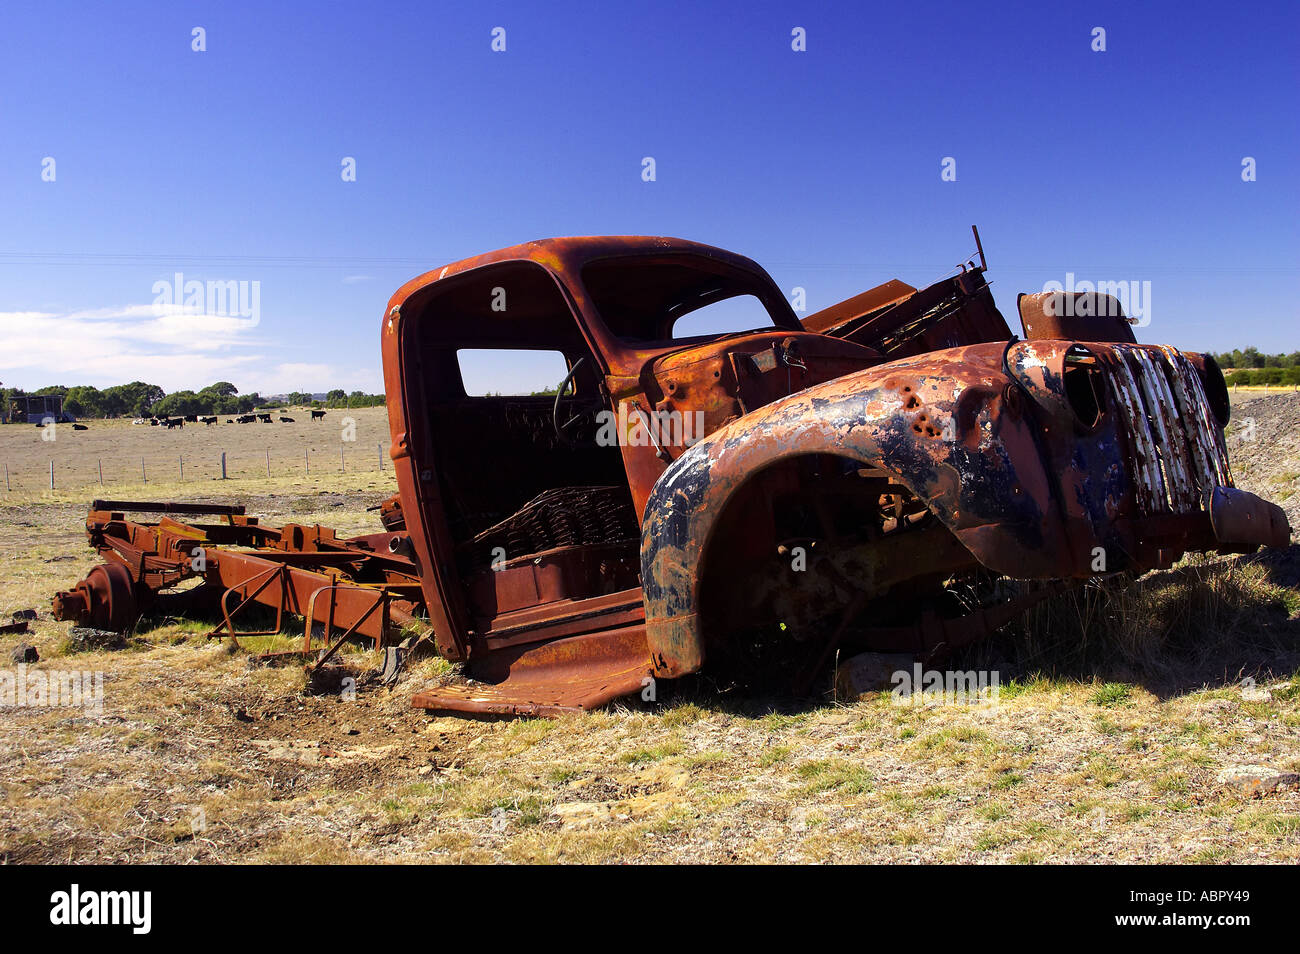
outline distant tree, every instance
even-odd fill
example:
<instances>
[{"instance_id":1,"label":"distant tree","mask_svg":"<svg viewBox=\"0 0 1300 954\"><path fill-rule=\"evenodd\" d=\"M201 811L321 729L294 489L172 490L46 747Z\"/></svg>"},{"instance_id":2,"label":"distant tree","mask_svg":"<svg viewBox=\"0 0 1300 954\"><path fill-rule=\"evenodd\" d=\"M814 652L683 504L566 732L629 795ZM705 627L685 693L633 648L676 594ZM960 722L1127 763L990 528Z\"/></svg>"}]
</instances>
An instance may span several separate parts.
<instances>
[{"instance_id":1,"label":"distant tree","mask_svg":"<svg viewBox=\"0 0 1300 954\"><path fill-rule=\"evenodd\" d=\"M76 386L69 389L64 397L63 410L79 418L105 417L104 402L104 395L96 388L89 386Z\"/></svg>"},{"instance_id":2,"label":"distant tree","mask_svg":"<svg viewBox=\"0 0 1300 954\"><path fill-rule=\"evenodd\" d=\"M129 415L133 417L144 417L151 414L155 405L165 397L165 392L160 386L138 381L106 388L102 393L101 404L103 416L114 416Z\"/></svg>"},{"instance_id":3,"label":"distant tree","mask_svg":"<svg viewBox=\"0 0 1300 954\"><path fill-rule=\"evenodd\" d=\"M181 390L168 395L158 402L154 409L155 413L160 416L176 417L186 415L205 414L209 412L209 408L196 392L189 390Z\"/></svg>"}]
</instances>

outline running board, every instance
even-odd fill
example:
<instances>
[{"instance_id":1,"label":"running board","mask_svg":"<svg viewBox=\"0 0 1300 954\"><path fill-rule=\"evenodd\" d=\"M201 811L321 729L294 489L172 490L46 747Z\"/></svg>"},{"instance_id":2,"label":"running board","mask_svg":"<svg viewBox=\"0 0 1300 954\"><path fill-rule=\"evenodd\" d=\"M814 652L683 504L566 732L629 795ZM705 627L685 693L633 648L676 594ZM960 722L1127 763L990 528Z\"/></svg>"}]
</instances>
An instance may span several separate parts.
<instances>
[{"instance_id":1,"label":"running board","mask_svg":"<svg viewBox=\"0 0 1300 954\"><path fill-rule=\"evenodd\" d=\"M415 694L412 707L438 711L554 718L565 713L594 709L620 697L653 688L653 668L643 625L558 639L545 644L522 647L515 652L493 652L481 666L470 665L469 678Z\"/></svg>"}]
</instances>

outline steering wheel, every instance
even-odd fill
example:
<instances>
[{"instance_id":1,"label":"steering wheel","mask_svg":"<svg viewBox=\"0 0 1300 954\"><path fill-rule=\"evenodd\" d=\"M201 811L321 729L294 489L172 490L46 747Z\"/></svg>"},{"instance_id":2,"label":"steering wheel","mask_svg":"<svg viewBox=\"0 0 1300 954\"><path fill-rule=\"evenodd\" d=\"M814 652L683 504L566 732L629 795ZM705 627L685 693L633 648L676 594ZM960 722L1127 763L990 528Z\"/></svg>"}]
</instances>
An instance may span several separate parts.
<instances>
[{"instance_id":1,"label":"steering wheel","mask_svg":"<svg viewBox=\"0 0 1300 954\"><path fill-rule=\"evenodd\" d=\"M552 411L552 420L554 431L561 441L567 444L573 444L574 440L570 433L572 426L589 415L596 405L590 405L580 409L567 420L561 423L561 401L565 394L572 384L575 376L586 360L586 356L582 356L574 363L558 387Z\"/></svg>"}]
</instances>

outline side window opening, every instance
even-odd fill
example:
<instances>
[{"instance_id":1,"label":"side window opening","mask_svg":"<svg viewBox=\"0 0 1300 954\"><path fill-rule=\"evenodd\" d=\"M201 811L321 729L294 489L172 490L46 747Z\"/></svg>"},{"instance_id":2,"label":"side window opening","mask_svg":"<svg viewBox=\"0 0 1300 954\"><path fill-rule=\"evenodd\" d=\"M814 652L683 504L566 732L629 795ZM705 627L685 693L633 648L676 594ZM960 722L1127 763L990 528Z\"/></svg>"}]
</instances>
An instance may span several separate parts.
<instances>
[{"instance_id":1,"label":"side window opening","mask_svg":"<svg viewBox=\"0 0 1300 954\"><path fill-rule=\"evenodd\" d=\"M460 349L456 353L465 394L472 397L555 395L559 384L569 372L569 365L563 353L557 351L526 349Z\"/></svg>"}]
</instances>

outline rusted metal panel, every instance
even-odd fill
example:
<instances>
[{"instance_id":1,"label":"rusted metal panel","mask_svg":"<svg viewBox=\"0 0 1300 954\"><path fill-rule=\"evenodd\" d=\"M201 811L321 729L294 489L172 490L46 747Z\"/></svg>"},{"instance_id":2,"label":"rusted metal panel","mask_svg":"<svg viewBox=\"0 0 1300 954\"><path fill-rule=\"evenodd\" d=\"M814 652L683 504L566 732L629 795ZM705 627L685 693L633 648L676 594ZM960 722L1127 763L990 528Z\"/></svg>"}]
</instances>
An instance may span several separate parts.
<instances>
[{"instance_id":1,"label":"rusted metal panel","mask_svg":"<svg viewBox=\"0 0 1300 954\"><path fill-rule=\"evenodd\" d=\"M1114 296L1092 292L1043 292L1032 294L1022 294L1016 299L1025 339L1048 339L1081 342L1106 342L1137 343L1132 326L1124 314L1121 303Z\"/></svg>"},{"instance_id":2,"label":"rusted metal panel","mask_svg":"<svg viewBox=\"0 0 1300 954\"><path fill-rule=\"evenodd\" d=\"M1216 538L1228 548L1243 546L1250 550L1261 544L1272 547L1287 547L1290 541L1290 528L1280 509L1250 494L1231 487L1220 486L1215 488L1210 500L1210 515Z\"/></svg>"},{"instance_id":3,"label":"rusted metal panel","mask_svg":"<svg viewBox=\"0 0 1300 954\"><path fill-rule=\"evenodd\" d=\"M567 712L594 708L625 695L648 689L654 680L642 626L607 629L584 636L562 638L544 644L496 653L476 669L474 682L451 684L416 694L412 701L414 707L434 710L530 716L552 716Z\"/></svg>"},{"instance_id":4,"label":"rusted metal panel","mask_svg":"<svg viewBox=\"0 0 1300 954\"><path fill-rule=\"evenodd\" d=\"M851 322L864 320L886 308L902 302L918 292L917 288L897 280L893 280L802 318L804 329L821 334L833 334Z\"/></svg>"}]
</instances>

